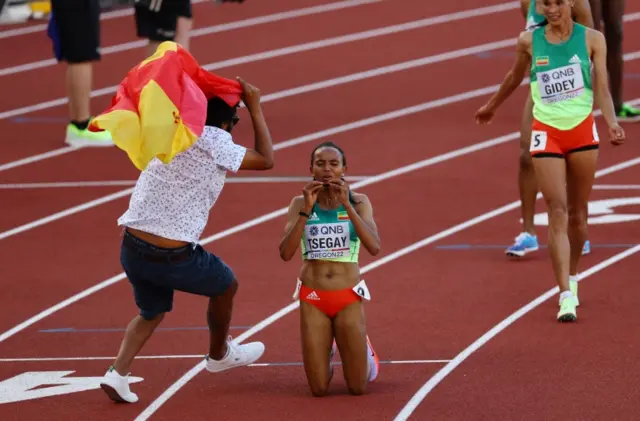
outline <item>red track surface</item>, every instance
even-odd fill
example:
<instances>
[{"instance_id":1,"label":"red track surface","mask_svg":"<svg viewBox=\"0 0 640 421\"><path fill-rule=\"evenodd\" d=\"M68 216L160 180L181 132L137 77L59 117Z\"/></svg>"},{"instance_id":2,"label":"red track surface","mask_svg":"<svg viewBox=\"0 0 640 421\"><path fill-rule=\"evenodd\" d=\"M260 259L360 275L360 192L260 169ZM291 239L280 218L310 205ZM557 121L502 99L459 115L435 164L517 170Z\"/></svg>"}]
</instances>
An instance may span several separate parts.
<instances>
[{"instance_id":1,"label":"red track surface","mask_svg":"<svg viewBox=\"0 0 640 421\"><path fill-rule=\"evenodd\" d=\"M449 360L515 311L554 286L546 248L521 262L505 260L502 249L518 231L519 210L515 208L389 261L365 274L374 298L367 308L368 331L382 360L406 364L383 364L380 378L362 398L349 397L339 370L327 399L311 399L301 365L276 365L301 362L296 309L249 338L265 341L268 350L260 362L273 364L235 370L219 375L198 374L155 411L151 419L366 419L393 419L422 385L446 364L418 362L414 360ZM640 411L638 400L626 392L638 389L636 356L640 341L632 335L638 286L631 274L640 260L635 254L581 282L578 324L558 325L555 321L556 295L529 312L461 363L415 408L414 419L482 420L488 419L582 419L630 419ZM0 335L81 291L120 274L118 216L127 208L127 196L28 228L1 241ZM383 255L374 259L362 253L362 267L407 246L517 200L517 139L448 159L360 188L371 197L383 242ZM512 47L493 51L489 57L467 56L266 102L266 112L276 143L378 115L499 83L511 62ZM523 24L518 8L491 16L476 17L220 69L225 76L241 75L261 87L264 95L341 76L516 36ZM0 381L30 371L74 370L70 376L101 376L111 360L87 358L114 356L124 328L136 310L125 278L15 331L0 343ZM501 136L517 130L525 92L523 88L504 106L492 126L477 127L472 114L488 98L484 95L330 136L346 149L351 175L375 175ZM198 362L206 347L205 301L178 293L173 311L162 328L201 328L157 331L142 353L148 356L185 355L180 358L139 359L132 372L145 380L132 386L142 399L135 405L113 405L99 389L0 405L0 420L33 419L133 419ZM193 50L200 63L210 63L298 44L485 6L481 0L438 2L387 1L194 38ZM299 263L283 264L276 253L284 221L281 216L207 244L234 268L241 284L232 325L234 337L289 304ZM120 150L112 148L79 150L0 172L0 183L133 180L137 174ZM2 190L0 233L124 189L128 186ZM211 216L205 238L285 206L301 184L289 183L228 184ZM23 115L35 120L28 124L5 118L0 123L2 164L62 147L66 105ZM64 97L62 66L54 66L0 78L1 112ZM196 28L319 4L321 0L282 0L216 8L207 3L195 6ZM590 226L593 253L582 262L583 271L637 243L640 233L638 221ZM2 40L17 53L1 57L0 66L9 67L50 58L41 33ZM307 176L310 149L324 137L277 151L277 166L269 176ZM94 90L114 85L143 52L139 49L107 55L97 68ZM629 142L618 150L603 142L599 169L640 156L640 126L626 125ZM131 16L104 21L104 46L135 40ZM625 99L640 98L640 60L626 63ZM597 184L637 184L640 169L638 165L598 178ZM640 49L640 24L625 24L625 53ZM637 190L594 190L592 200L640 196ZM246 122L237 129L236 142L251 145L250 126ZM616 213L640 213L640 205L616 209ZM109 102L109 95L94 100L96 111ZM87 329L91 332L50 332L62 328ZM601 136L606 139L605 123L599 118ZM545 244L546 229L539 227L539 236ZM82 360L43 360L69 357L86 358ZM635 4L626 13L639 12Z\"/></svg>"}]
</instances>

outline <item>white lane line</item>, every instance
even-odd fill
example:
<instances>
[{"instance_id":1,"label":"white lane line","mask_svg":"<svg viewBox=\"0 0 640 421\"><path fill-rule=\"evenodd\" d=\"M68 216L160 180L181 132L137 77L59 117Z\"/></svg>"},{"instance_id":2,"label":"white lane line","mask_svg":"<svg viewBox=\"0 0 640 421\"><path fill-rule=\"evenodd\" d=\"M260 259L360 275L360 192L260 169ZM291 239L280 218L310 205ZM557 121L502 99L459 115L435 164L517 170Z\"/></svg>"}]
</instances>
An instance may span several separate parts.
<instances>
[{"instance_id":1,"label":"white lane line","mask_svg":"<svg viewBox=\"0 0 640 421\"><path fill-rule=\"evenodd\" d=\"M507 317L488 331L457 355L454 359L441 369L420 388L406 404L396 417L394 421L406 421L428 394L448 375L464 361L485 344L519 319L546 301L560 293L557 285ZM640 244L634 247L619 253L593 266L581 273L580 283L587 278L640 251Z\"/></svg>"},{"instance_id":2,"label":"white lane line","mask_svg":"<svg viewBox=\"0 0 640 421\"><path fill-rule=\"evenodd\" d=\"M57 156L65 154L73 151L79 148L75 147L68 146L52 150L39 154L33 155L17 160L8 162L0 165L0 172L37 162Z\"/></svg>"},{"instance_id":3,"label":"white lane line","mask_svg":"<svg viewBox=\"0 0 640 421\"><path fill-rule=\"evenodd\" d=\"M489 15L504 11L513 10L520 6L511 2L506 4L480 8L412 21L401 24L393 25L331 38L276 49L208 64L201 66L207 70L215 70L227 67L256 62L268 59L344 44L413 30L435 25L457 21L485 15ZM66 104L69 100L65 97L7 111L0 113L0 120L9 118ZM91 92L90 96L94 98L115 93L118 85L99 89Z\"/></svg>"},{"instance_id":4,"label":"white lane line","mask_svg":"<svg viewBox=\"0 0 640 421\"><path fill-rule=\"evenodd\" d=\"M190 31L190 36L194 38L200 36L256 26L264 24L283 21L300 17L335 11L357 6L380 2L385 0L349 0L325 4L282 12L221 24L203 27ZM29 71L57 65L58 63L55 58L47 59L0 69L0 76L5 76ZM126 51L145 47L149 42L146 40L137 40L120 44L103 47L101 51L102 56Z\"/></svg>"},{"instance_id":5,"label":"white lane line","mask_svg":"<svg viewBox=\"0 0 640 421\"><path fill-rule=\"evenodd\" d=\"M627 185L615 184L597 184L593 186L593 190L636 190L640 189L640 184Z\"/></svg>"},{"instance_id":6,"label":"white lane line","mask_svg":"<svg viewBox=\"0 0 640 421\"><path fill-rule=\"evenodd\" d=\"M98 356L96 357L46 357L40 358L36 357L22 358L0 358L0 363L33 362L49 362L72 361L92 361L115 360L115 356L107 357ZM137 360L174 359L202 359L204 354L185 354L183 355L142 355L135 358ZM424 360L381 360L380 363L385 364L442 364L452 361L447 359L426 359ZM256 363L248 365L251 367L286 366L291 366L302 365L302 362L272 362L268 363ZM341 363L336 360L335 364Z\"/></svg>"},{"instance_id":7,"label":"white lane line","mask_svg":"<svg viewBox=\"0 0 640 421\"><path fill-rule=\"evenodd\" d=\"M137 180L106 180L104 181L87 181L65 182L60 182L20 183L14 183L0 184L0 189L40 189L63 188L101 187L126 186L134 186ZM292 176L275 176L271 177L228 177L226 182L232 184L274 183L282 183L301 182L308 181L310 177ZM372 176L344 176L348 182L364 180Z\"/></svg>"},{"instance_id":8,"label":"white lane line","mask_svg":"<svg viewBox=\"0 0 640 421\"><path fill-rule=\"evenodd\" d=\"M98 206L127 196L131 194L134 188L129 188L84 203L47 216L30 222L6 231L0 233L0 240L31 230L35 228L75 214Z\"/></svg>"},{"instance_id":9,"label":"white lane line","mask_svg":"<svg viewBox=\"0 0 640 421\"><path fill-rule=\"evenodd\" d=\"M488 220L518 208L520 204L519 200L490 211L421 240L374 261L360 270L363 275L385 264L395 260L430 244ZM175 382L148 406L134 421L142 421L146 420L183 387L189 381L204 369L206 362L202 360ZM256 333L261 331L289 313L298 308L299 302L295 301L247 330L234 339L235 343L241 343ZM596 178L640 164L640 158L637 158L606 168L596 173Z\"/></svg>"}]
</instances>

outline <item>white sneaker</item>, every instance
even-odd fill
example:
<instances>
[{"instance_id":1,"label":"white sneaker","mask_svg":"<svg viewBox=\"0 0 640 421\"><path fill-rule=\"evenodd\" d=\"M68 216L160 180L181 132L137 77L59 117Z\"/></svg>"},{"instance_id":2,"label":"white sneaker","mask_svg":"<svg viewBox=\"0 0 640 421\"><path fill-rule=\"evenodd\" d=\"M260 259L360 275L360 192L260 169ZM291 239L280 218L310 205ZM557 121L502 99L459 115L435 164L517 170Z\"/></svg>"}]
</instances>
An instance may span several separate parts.
<instances>
[{"instance_id":1,"label":"white sneaker","mask_svg":"<svg viewBox=\"0 0 640 421\"><path fill-rule=\"evenodd\" d=\"M233 341L230 335L227 341L228 347L227 355L220 360L215 360L206 355L206 370L213 373L221 372L236 367L249 365L259 359L265 351L265 345L260 342L254 342L246 344L238 344Z\"/></svg>"},{"instance_id":2,"label":"white sneaker","mask_svg":"<svg viewBox=\"0 0 640 421\"><path fill-rule=\"evenodd\" d=\"M113 401L120 402L134 403L138 401L138 396L134 393L130 391L129 384L128 373L126 376L122 376L111 366L106 373L101 381L100 386Z\"/></svg>"}]
</instances>

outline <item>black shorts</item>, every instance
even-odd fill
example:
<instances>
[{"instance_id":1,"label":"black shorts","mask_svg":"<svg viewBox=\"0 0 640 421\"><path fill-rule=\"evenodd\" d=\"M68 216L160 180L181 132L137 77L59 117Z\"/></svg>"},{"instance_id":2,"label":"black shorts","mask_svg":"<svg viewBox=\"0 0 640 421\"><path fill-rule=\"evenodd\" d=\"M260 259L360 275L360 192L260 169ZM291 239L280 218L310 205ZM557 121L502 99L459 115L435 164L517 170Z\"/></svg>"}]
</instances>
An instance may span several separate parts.
<instances>
[{"instance_id":1,"label":"black shorts","mask_svg":"<svg viewBox=\"0 0 640 421\"><path fill-rule=\"evenodd\" d=\"M178 17L192 18L191 0L137 0L135 6L135 20L138 37L145 38L151 41L161 42L166 41L174 41L176 30Z\"/></svg>"},{"instance_id":2,"label":"black shorts","mask_svg":"<svg viewBox=\"0 0 640 421\"><path fill-rule=\"evenodd\" d=\"M65 61L69 63L79 63L100 60L100 0L51 0L51 14L48 27L48 36L52 40L54 55L58 61Z\"/></svg>"},{"instance_id":3,"label":"black shorts","mask_svg":"<svg viewBox=\"0 0 640 421\"><path fill-rule=\"evenodd\" d=\"M142 317L149 320L162 313L171 312L173 305L174 290L209 297L213 297L223 294L232 284L235 278L233 271L218 257L208 252L200 245L190 245L177 249L169 249L159 248L132 235L125 230L121 248L121 264L133 288L134 299Z\"/></svg>"}]
</instances>

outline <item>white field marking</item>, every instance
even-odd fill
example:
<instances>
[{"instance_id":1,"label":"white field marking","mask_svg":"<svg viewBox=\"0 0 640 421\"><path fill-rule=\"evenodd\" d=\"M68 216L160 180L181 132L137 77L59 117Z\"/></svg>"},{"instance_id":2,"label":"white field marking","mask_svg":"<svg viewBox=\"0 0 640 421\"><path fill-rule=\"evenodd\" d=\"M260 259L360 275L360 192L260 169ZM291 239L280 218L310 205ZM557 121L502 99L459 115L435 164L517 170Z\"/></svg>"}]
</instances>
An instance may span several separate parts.
<instances>
[{"instance_id":1,"label":"white field marking","mask_svg":"<svg viewBox=\"0 0 640 421\"><path fill-rule=\"evenodd\" d=\"M480 45L459 50L455 50L435 55L372 69L326 80L292 88L266 95L261 98L262 103L324 89L377 76L444 61L505 47L515 43L515 39L510 39ZM83 147L64 147L0 165L0 172L21 166L33 163L70 152ZM58 99L59 105L63 104L64 99ZM240 105L244 108L243 104Z\"/></svg>"},{"instance_id":2,"label":"white field marking","mask_svg":"<svg viewBox=\"0 0 640 421\"><path fill-rule=\"evenodd\" d=\"M133 188L128 188L84 203L47 216L0 233L0 240L4 239L49 223L63 218L92 208L127 196L133 192Z\"/></svg>"},{"instance_id":3,"label":"white field marking","mask_svg":"<svg viewBox=\"0 0 640 421\"><path fill-rule=\"evenodd\" d=\"M77 149L77 147L67 146L31 156L17 160L8 162L0 165L0 172L3 171L33 163L37 162L60 155L62 155L73 151Z\"/></svg>"},{"instance_id":4,"label":"white field marking","mask_svg":"<svg viewBox=\"0 0 640 421\"><path fill-rule=\"evenodd\" d=\"M344 9L357 6L380 2L385 0L349 0L325 4L282 12L221 24L204 27L190 31L190 37L194 38L200 36L244 28L306 16ZM59 64L55 58L48 59L0 69L0 76L5 76L43 68L53 66ZM101 49L102 56L145 47L149 42L146 40L138 40L105 47Z\"/></svg>"},{"instance_id":5,"label":"white field marking","mask_svg":"<svg viewBox=\"0 0 640 421\"><path fill-rule=\"evenodd\" d=\"M40 358L36 357L22 358L0 358L0 363L33 362L48 362L71 361L92 361L115 360L115 356L110 357L100 356L95 357L50 357ZM136 360L174 359L202 359L204 354L185 354L183 355L144 355L135 357ZM381 360L380 362L384 364L434 364L447 363L451 361L447 359L428 359L424 360ZM277 366L292 365L302 365L302 362L287 362L283 363L274 362L270 363L256 363L248 365L255 367Z\"/></svg>"},{"instance_id":6,"label":"white field marking","mask_svg":"<svg viewBox=\"0 0 640 421\"><path fill-rule=\"evenodd\" d=\"M135 185L136 180L108 180L104 181L91 181L36 183L16 183L0 184L0 189L39 189L62 188L93 187L131 186ZM261 183L280 183L299 182L310 181L309 177L289 176L275 176L271 177L227 177L226 183L234 184ZM364 180L372 176L345 176L345 179L350 182Z\"/></svg>"},{"instance_id":7,"label":"white field marking","mask_svg":"<svg viewBox=\"0 0 640 421\"><path fill-rule=\"evenodd\" d=\"M3 31L0 32L0 39L3 39L33 33L43 32L46 33L48 24L37 24L24 27ZM128 7L120 9L106 12L100 14L100 20L108 20L123 17L131 16L135 13L133 7ZM192 0L192 4L202 3L210 0Z\"/></svg>"},{"instance_id":8,"label":"white field marking","mask_svg":"<svg viewBox=\"0 0 640 421\"><path fill-rule=\"evenodd\" d=\"M595 190L636 190L640 189L640 184L629 185L613 184L595 184L592 189Z\"/></svg>"},{"instance_id":9,"label":"white field marking","mask_svg":"<svg viewBox=\"0 0 640 421\"><path fill-rule=\"evenodd\" d=\"M352 188L357 188L372 184L442 162L511 141L519 138L519 132L512 133L459 149L392 170L353 184ZM76 302L126 278L124 272L112 277L78 293L57 304L46 309L1 334L0 335L0 343L41 320ZM284 207L230 228L200 240L202 246L218 240L253 227L286 214L288 208ZM632 106L640 102L640 97L629 102ZM601 115L600 110L595 110L594 115ZM271 317L279 318L278 312ZM288 312L288 307L280 311Z\"/></svg>"},{"instance_id":10,"label":"white field marking","mask_svg":"<svg viewBox=\"0 0 640 421\"><path fill-rule=\"evenodd\" d=\"M487 15L519 8L519 2L511 2L509 3L427 18L400 24L377 28L365 31L296 45L267 51L208 64L201 66L206 70L210 71L216 69L250 63L283 56L359 41L422 28L439 24L447 23L478 16ZM0 120L66 104L69 100L65 97L0 113ZM118 86L111 86L91 92L90 97L94 98L115 93Z\"/></svg>"},{"instance_id":11,"label":"white field marking","mask_svg":"<svg viewBox=\"0 0 640 421\"><path fill-rule=\"evenodd\" d=\"M543 303L559 293L559 288L556 286L538 297L510 315L492 328L457 355L454 359L441 369L424 384L408 402L393 421L406 421L424 399L441 381L464 361L481 347L519 319ZM581 283L584 279L640 251L640 244L634 247L619 253L593 266L581 273L580 278Z\"/></svg>"},{"instance_id":12,"label":"white field marking","mask_svg":"<svg viewBox=\"0 0 640 421\"><path fill-rule=\"evenodd\" d=\"M511 203L485 213L407 246L372 262L361 269L362 275L383 265L437 241L520 207L520 200ZM204 369L206 361L202 360L175 382L148 406L134 421L142 421L146 420L174 395L189 381ZM241 343L256 333L263 330L270 325L299 307L299 301L295 301L262 321L257 323L234 339L235 344ZM640 157L597 171L596 178L605 175L640 164Z\"/></svg>"}]
</instances>

